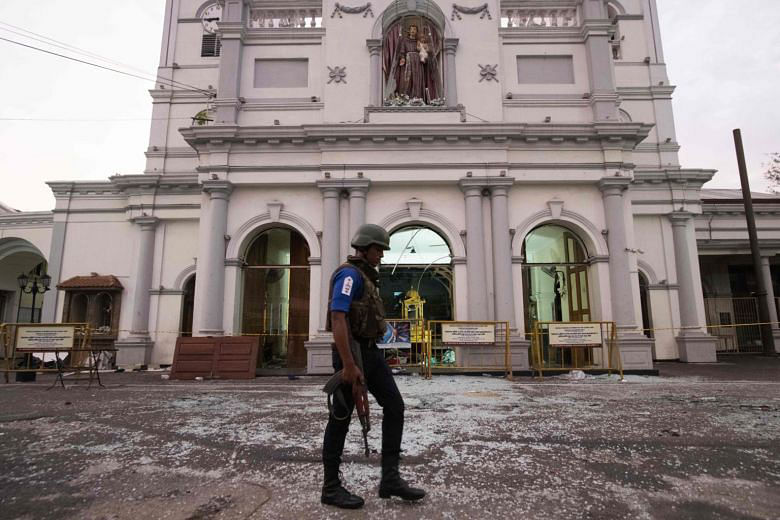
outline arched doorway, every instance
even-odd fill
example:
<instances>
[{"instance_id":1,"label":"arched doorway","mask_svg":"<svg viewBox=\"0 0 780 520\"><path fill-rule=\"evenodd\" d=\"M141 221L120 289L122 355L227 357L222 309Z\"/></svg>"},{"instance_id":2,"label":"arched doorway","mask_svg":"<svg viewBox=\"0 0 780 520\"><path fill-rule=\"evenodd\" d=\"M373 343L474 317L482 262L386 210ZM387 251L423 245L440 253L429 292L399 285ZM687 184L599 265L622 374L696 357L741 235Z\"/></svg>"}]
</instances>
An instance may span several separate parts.
<instances>
[{"instance_id":1,"label":"arched doorway","mask_svg":"<svg viewBox=\"0 0 780 520\"><path fill-rule=\"evenodd\" d=\"M390 241L391 249L385 253L380 271L380 292L389 318L399 318L434 320L451 320L453 316L453 274L451 250L444 238L435 231L427 227L417 226L408 226L397 229L391 234ZM419 313L413 316L409 315L408 299L419 299Z\"/></svg>"},{"instance_id":2,"label":"arched doorway","mask_svg":"<svg viewBox=\"0 0 780 520\"><path fill-rule=\"evenodd\" d=\"M525 322L527 331L533 330L536 322L565 321L591 321L587 259L588 255L583 242L569 229L560 225L546 224L536 228L527 235L523 244L523 289L525 300ZM590 364L592 353L588 350L583 352L576 348L573 352L546 348L546 336L543 347L543 355L546 362L557 364L570 362L572 367Z\"/></svg>"},{"instance_id":3,"label":"arched doorway","mask_svg":"<svg viewBox=\"0 0 780 520\"><path fill-rule=\"evenodd\" d=\"M260 349L258 357L258 373L277 371L281 369L296 371L305 371L307 359L304 343L308 336L310 272L308 261L310 254L307 242L300 234L290 228L276 227L261 232L251 243L246 251L243 278L242 334L258 334L260 338Z\"/></svg>"},{"instance_id":4,"label":"arched doorway","mask_svg":"<svg viewBox=\"0 0 780 520\"><path fill-rule=\"evenodd\" d=\"M638 274L639 282L639 290L641 307L642 321L642 326L645 336L651 339L653 338L652 323L652 318L650 306L649 289L649 282L645 274L640 271Z\"/></svg>"},{"instance_id":5,"label":"arched doorway","mask_svg":"<svg viewBox=\"0 0 780 520\"><path fill-rule=\"evenodd\" d=\"M587 321L591 319L587 265L587 252L581 240L570 229L557 225L543 225L533 230L527 235L523 244L523 280L525 300L526 330L532 330L533 323L539 321Z\"/></svg>"},{"instance_id":6,"label":"arched doorway","mask_svg":"<svg viewBox=\"0 0 780 520\"><path fill-rule=\"evenodd\" d=\"M55 297L51 294L47 294L52 287L37 291L34 295L30 290L32 283L27 286L25 291L20 289L18 277L24 274L30 281L38 280L47 275L48 264L38 248L28 241L20 238L11 237L0 239L0 322L17 323L41 322L44 297ZM39 290L43 288L39 283Z\"/></svg>"},{"instance_id":7,"label":"arched doorway","mask_svg":"<svg viewBox=\"0 0 780 520\"><path fill-rule=\"evenodd\" d=\"M182 304L182 309L180 329L181 336L186 337L191 337L192 333L194 312L195 286L196 282L196 276L192 275L186 282L183 287Z\"/></svg>"}]
</instances>

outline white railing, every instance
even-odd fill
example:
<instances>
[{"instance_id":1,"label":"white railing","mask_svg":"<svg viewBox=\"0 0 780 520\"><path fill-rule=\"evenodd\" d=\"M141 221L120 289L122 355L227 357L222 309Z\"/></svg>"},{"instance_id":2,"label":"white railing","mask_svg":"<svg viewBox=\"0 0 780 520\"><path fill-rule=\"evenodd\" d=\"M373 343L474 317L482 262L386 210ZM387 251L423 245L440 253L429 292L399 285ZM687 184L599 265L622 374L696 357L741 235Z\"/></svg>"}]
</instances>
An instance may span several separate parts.
<instances>
[{"instance_id":1,"label":"white railing","mask_svg":"<svg viewBox=\"0 0 780 520\"><path fill-rule=\"evenodd\" d=\"M501 27L506 28L518 28L522 29L531 28L555 28L576 27L580 25L578 17L578 12L576 7L570 7L568 8L548 8L544 9L536 8L506 8L501 10Z\"/></svg>"},{"instance_id":2,"label":"white railing","mask_svg":"<svg viewBox=\"0 0 780 520\"><path fill-rule=\"evenodd\" d=\"M301 29L322 28L322 8L301 8L279 9L256 8L251 10L248 25L249 28L282 29Z\"/></svg>"}]
</instances>

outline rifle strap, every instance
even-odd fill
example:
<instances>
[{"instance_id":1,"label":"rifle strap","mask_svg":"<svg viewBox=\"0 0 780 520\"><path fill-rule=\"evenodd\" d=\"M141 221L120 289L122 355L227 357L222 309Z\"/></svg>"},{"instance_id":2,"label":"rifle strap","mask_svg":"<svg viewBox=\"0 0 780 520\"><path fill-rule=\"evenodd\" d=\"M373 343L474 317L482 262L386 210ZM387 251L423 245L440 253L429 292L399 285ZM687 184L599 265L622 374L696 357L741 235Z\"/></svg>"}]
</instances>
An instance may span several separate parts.
<instances>
[{"instance_id":1,"label":"rifle strap","mask_svg":"<svg viewBox=\"0 0 780 520\"><path fill-rule=\"evenodd\" d=\"M339 386L333 393L327 395L327 404L330 416L334 419L338 421L342 421L347 420L351 417L351 411L343 417L339 417L335 414L332 400L332 396L335 395L338 400L346 410L348 407L342 391L341 386Z\"/></svg>"}]
</instances>

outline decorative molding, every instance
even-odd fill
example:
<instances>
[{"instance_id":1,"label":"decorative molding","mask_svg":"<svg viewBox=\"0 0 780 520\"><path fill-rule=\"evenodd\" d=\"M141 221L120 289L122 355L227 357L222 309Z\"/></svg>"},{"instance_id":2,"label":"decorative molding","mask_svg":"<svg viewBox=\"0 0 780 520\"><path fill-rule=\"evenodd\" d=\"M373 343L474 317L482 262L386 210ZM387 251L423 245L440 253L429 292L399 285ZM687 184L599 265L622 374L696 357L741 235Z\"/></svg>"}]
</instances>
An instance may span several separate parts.
<instances>
[{"instance_id":1,"label":"decorative molding","mask_svg":"<svg viewBox=\"0 0 780 520\"><path fill-rule=\"evenodd\" d=\"M180 296L185 293L181 290L173 289L169 288L165 288L161 286L159 289L151 289L149 292L150 295L155 295L162 296L167 295Z\"/></svg>"},{"instance_id":2,"label":"decorative molding","mask_svg":"<svg viewBox=\"0 0 780 520\"><path fill-rule=\"evenodd\" d=\"M378 224L391 232L396 228L406 225L416 223L428 226L444 237L449 246L454 257L466 257L465 244L463 238L455 225L443 215L432 210L421 208L417 218L413 218L409 207L404 209L397 211L386 216Z\"/></svg>"},{"instance_id":3,"label":"decorative molding","mask_svg":"<svg viewBox=\"0 0 780 520\"><path fill-rule=\"evenodd\" d=\"M648 280L648 285L652 286L658 284L659 280L654 270L649 263L643 260L637 260L637 264L639 269L645 274Z\"/></svg>"},{"instance_id":4,"label":"decorative molding","mask_svg":"<svg viewBox=\"0 0 780 520\"><path fill-rule=\"evenodd\" d=\"M561 215L557 219L553 217L551 209L547 208L530 216L518 225L513 239L512 246L513 251L520 251L525 238L531 230L543 224L558 224L570 229L584 242L589 254L592 258L604 256L608 258L609 252L605 238L597 227L586 217L570 210L561 209Z\"/></svg>"},{"instance_id":5,"label":"decorative molding","mask_svg":"<svg viewBox=\"0 0 780 520\"><path fill-rule=\"evenodd\" d=\"M337 2L336 1L334 10L330 18L334 18L337 14L339 18L343 18L342 13L347 14L358 14L363 13L363 18L365 18L370 14L373 19L374 15L371 7L371 2L367 2L365 5L352 7L345 6Z\"/></svg>"},{"instance_id":6,"label":"decorative molding","mask_svg":"<svg viewBox=\"0 0 780 520\"><path fill-rule=\"evenodd\" d=\"M498 72L497 69L498 65L492 65L488 64L484 65L478 64L480 71L480 77L479 82L486 81L491 81L500 82L497 76Z\"/></svg>"},{"instance_id":7,"label":"decorative molding","mask_svg":"<svg viewBox=\"0 0 780 520\"><path fill-rule=\"evenodd\" d=\"M560 218L562 210L564 205L564 201L557 199L553 199L547 202L548 207L550 210L552 218L556 219Z\"/></svg>"},{"instance_id":8,"label":"decorative molding","mask_svg":"<svg viewBox=\"0 0 780 520\"><path fill-rule=\"evenodd\" d=\"M192 264L181 271L177 276L172 287L176 290L182 291L184 290L184 286L191 276L195 275L196 271L196 265Z\"/></svg>"},{"instance_id":9,"label":"decorative molding","mask_svg":"<svg viewBox=\"0 0 780 520\"><path fill-rule=\"evenodd\" d=\"M264 229L280 224L286 225L300 233L307 242L311 257L321 257L321 249L320 240L314 227L304 218L298 215L284 210L280 210L279 219L275 223L271 218L271 214L266 212L250 219L233 232L226 251L226 258L240 258L244 248L256 234Z\"/></svg>"},{"instance_id":10,"label":"decorative molding","mask_svg":"<svg viewBox=\"0 0 780 520\"><path fill-rule=\"evenodd\" d=\"M280 201L272 201L267 204L268 213L272 222L279 222L280 215L283 205Z\"/></svg>"},{"instance_id":11,"label":"decorative molding","mask_svg":"<svg viewBox=\"0 0 780 520\"><path fill-rule=\"evenodd\" d=\"M370 113L397 113L420 112L424 112L428 113L433 112L439 113L444 112L458 112L460 115L460 122L463 123L467 122L465 107L460 104L456 106L433 106L429 105L415 106L369 106L364 108L364 123L370 122Z\"/></svg>"},{"instance_id":12,"label":"decorative molding","mask_svg":"<svg viewBox=\"0 0 780 520\"><path fill-rule=\"evenodd\" d=\"M457 18L458 20L462 20L461 14L471 15L480 14L480 19L487 17L488 20L492 20L492 17L489 11L489 4L485 3L480 6L475 7L471 7L461 6L457 4L453 3L453 9L451 19L453 22Z\"/></svg>"},{"instance_id":13,"label":"decorative molding","mask_svg":"<svg viewBox=\"0 0 780 520\"><path fill-rule=\"evenodd\" d=\"M346 66L336 66L332 67L328 66L329 72L329 79L327 83L329 84L333 82L337 84L344 83L342 84L347 84L346 77Z\"/></svg>"},{"instance_id":14,"label":"decorative molding","mask_svg":"<svg viewBox=\"0 0 780 520\"><path fill-rule=\"evenodd\" d=\"M415 220L419 218L420 211L422 207L423 202L417 198L413 198L407 201L407 206L409 210L411 217Z\"/></svg>"}]
</instances>

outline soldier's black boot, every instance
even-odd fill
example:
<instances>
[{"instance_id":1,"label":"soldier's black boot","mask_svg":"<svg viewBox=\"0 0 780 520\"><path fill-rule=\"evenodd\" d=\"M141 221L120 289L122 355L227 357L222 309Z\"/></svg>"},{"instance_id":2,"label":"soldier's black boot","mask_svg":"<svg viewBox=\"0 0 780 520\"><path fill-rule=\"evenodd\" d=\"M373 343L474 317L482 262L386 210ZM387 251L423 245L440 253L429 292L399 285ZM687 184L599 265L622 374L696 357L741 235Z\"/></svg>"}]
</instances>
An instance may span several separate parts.
<instances>
[{"instance_id":1,"label":"soldier's black boot","mask_svg":"<svg viewBox=\"0 0 780 520\"><path fill-rule=\"evenodd\" d=\"M396 496L404 500L413 501L419 500L425 497L426 493L424 490L418 488L410 487L406 481L400 477L399 470L399 461L400 457L398 454L390 455L383 454L382 459L382 476L379 489L379 497L385 499Z\"/></svg>"},{"instance_id":2,"label":"soldier's black boot","mask_svg":"<svg viewBox=\"0 0 780 520\"><path fill-rule=\"evenodd\" d=\"M352 494L342 486L338 468L331 468L325 467L325 477L321 497L321 503L345 509L360 509L364 504L364 500L359 496Z\"/></svg>"}]
</instances>

